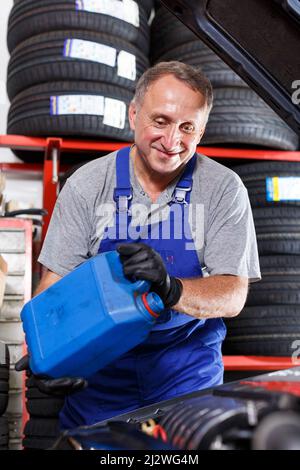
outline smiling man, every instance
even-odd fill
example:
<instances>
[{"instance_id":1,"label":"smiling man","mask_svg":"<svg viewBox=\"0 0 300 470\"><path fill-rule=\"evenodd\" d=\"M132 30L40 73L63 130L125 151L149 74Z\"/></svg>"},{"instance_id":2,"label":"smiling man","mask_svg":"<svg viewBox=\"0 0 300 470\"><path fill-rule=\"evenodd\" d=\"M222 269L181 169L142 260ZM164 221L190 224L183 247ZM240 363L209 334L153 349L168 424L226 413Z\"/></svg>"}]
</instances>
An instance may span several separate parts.
<instances>
[{"instance_id":1,"label":"smiling man","mask_svg":"<svg viewBox=\"0 0 300 470\"><path fill-rule=\"evenodd\" d=\"M247 294L249 282L259 280L260 275L256 239L251 210L246 189L236 174L218 163L195 151L204 132L213 101L211 84L199 70L179 62L164 62L151 67L138 82L134 99L129 108L129 120L135 136L134 145L88 163L69 178L58 199L39 260L47 269L37 293L48 287L88 258L102 252L118 249L125 274L130 278L150 280L152 289L161 296L166 308L145 342L122 356L90 378L88 387L67 397L61 416L61 425L65 428L94 423L131 410L186 393L220 384L223 378L221 347L226 332L222 317L234 317L242 310ZM81 387L84 381L72 379L42 382L47 389L69 393ZM110 208L104 224L102 208Z\"/></svg>"},{"instance_id":2,"label":"smiling man","mask_svg":"<svg viewBox=\"0 0 300 470\"><path fill-rule=\"evenodd\" d=\"M207 87L206 92L208 96L204 96L192 87L192 83L183 82L171 74L161 76L151 84L147 84L147 73L137 88L136 96L130 106L129 113L130 123L135 132L135 146L133 150L133 156L135 164L135 168L138 178L142 178L152 186L155 192L162 190L177 176L194 154L204 132L212 102L209 85L203 80L203 87Z\"/></svg>"}]
</instances>

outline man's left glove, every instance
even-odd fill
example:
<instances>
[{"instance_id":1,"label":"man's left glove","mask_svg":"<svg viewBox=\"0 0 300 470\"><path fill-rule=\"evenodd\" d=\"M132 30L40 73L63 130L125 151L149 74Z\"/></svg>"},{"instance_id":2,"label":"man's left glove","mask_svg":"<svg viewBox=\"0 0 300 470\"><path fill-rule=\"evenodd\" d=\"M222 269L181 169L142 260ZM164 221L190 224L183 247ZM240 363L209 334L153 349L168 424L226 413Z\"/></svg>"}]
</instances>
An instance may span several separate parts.
<instances>
[{"instance_id":1,"label":"man's left glove","mask_svg":"<svg viewBox=\"0 0 300 470\"><path fill-rule=\"evenodd\" d=\"M29 376L33 375L35 380L35 384L41 393L45 393L50 395L63 397L71 394L84 388L88 385L86 380L82 378L78 378L66 377L54 379L47 376L33 374L29 366L29 360L28 355L24 355L15 365L15 370L19 372L22 371L29 371Z\"/></svg>"},{"instance_id":2,"label":"man's left glove","mask_svg":"<svg viewBox=\"0 0 300 470\"><path fill-rule=\"evenodd\" d=\"M117 249L122 263L125 276L132 279L148 280L152 283L151 290L157 293L163 301L165 308L170 308L178 302L181 296L183 287L181 281L174 277L169 276L164 263L160 255L153 249L149 246L143 243L126 243L124 244L120 244Z\"/></svg>"}]
</instances>

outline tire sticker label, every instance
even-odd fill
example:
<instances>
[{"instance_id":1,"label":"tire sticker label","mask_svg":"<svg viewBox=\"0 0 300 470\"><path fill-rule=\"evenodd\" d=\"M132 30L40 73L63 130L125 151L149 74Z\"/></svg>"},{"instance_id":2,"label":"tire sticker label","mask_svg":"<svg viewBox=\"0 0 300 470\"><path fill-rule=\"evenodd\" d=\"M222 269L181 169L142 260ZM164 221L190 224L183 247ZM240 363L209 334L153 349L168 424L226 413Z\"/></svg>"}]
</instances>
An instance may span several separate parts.
<instances>
[{"instance_id":1,"label":"tire sticker label","mask_svg":"<svg viewBox=\"0 0 300 470\"><path fill-rule=\"evenodd\" d=\"M92 115L103 116L104 112L104 97L97 95L63 95L59 96L50 96L50 115Z\"/></svg>"},{"instance_id":2,"label":"tire sticker label","mask_svg":"<svg viewBox=\"0 0 300 470\"><path fill-rule=\"evenodd\" d=\"M126 104L122 101L110 98L105 98L103 124L120 129L124 129L125 125L126 115Z\"/></svg>"},{"instance_id":3,"label":"tire sticker label","mask_svg":"<svg viewBox=\"0 0 300 470\"><path fill-rule=\"evenodd\" d=\"M105 45L89 41L78 39L66 39L64 46L64 57L68 57L76 59L80 59L92 61L114 67L116 63L116 58L117 52L115 48Z\"/></svg>"},{"instance_id":4,"label":"tire sticker label","mask_svg":"<svg viewBox=\"0 0 300 470\"><path fill-rule=\"evenodd\" d=\"M121 51L118 55L118 76L123 77L133 81L136 80L136 57L132 54L125 51Z\"/></svg>"},{"instance_id":5,"label":"tire sticker label","mask_svg":"<svg viewBox=\"0 0 300 470\"><path fill-rule=\"evenodd\" d=\"M64 45L63 56L72 58L92 61L110 66L115 67L117 61L118 72L119 77L123 77L133 81L136 79L136 56L123 50L120 51L117 58L117 51L115 48L105 45L89 41L78 39L66 39Z\"/></svg>"},{"instance_id":6,"label":"tire sticker label","mask_svg":"<svg viewBox=\"0 0 300 470\"><path fill-rule=\"evenodd\" d=\"M268 202L277 201L300 201L300 177L266 177L266 198Z\"/></svg>"},{"instance_id":7,"label":"tire sticker label","mask_svg":"<svg viewBox=\"0 0 300 470\"><path fill-rule=\"evenodd\" d=\"M76 10L102 14L111 16L127 22L138 28L139 26L139 8L137 3L133 0L75 0L75 6Z\"/></svg>"}]
</instances>

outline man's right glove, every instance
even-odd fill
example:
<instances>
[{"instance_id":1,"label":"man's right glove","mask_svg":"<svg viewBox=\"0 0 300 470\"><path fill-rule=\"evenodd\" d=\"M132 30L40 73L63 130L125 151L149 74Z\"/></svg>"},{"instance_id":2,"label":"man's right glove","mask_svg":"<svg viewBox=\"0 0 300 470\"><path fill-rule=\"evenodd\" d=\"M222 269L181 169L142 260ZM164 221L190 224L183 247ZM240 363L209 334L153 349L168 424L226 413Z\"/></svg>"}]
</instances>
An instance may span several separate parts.
<instances>
[{"instance_id":1,"label":"man's right glove","mask_svg":"<svg viewBox=\"0 0 300 470\"><path fill-rule=\"evenodd\" d=\"M159 253L147 244L140 242L138 243L124 243L118 245L117 250L120 255L120 259L122 263L125 276L136 279L147 280L151 282L151 291L156 292L160 297L167 309L172 308L179 300L182 294L183 286L181 281L177 278L169 275L165 265Z\"/></svg>"},{"instance_id":2,"label":"man's right glove","mask_svg":"<svg viewBox=\"0 0 300 470\"><path fill-rule=\"evenodd\" d=\"M50 377L41 375L34 375L30 369L29 364L29 359L28 355L24 355L15 365L15 370L19 372L22 371L29 371L29 376L33 376L35 380L35 383L40 392L51 395L56 396L63 397L74 393L87 387L88 384L86 380L82 378L78 378L66 377L54 379Z\"/></svg>"}]
</instances>

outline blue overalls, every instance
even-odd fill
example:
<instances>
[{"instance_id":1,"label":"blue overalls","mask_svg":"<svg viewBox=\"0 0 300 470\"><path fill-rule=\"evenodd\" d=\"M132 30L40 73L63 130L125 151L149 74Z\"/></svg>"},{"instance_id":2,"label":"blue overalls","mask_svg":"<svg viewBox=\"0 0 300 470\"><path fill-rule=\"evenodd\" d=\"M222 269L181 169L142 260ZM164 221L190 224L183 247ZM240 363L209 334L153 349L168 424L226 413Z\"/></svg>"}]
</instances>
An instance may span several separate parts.
<instances>
[{"instance_id":1,"label":"blue overalls","mask_svg":"<svg viewBox=\"0 0 300 470\"><path fill-rule=\"evenodd\" d=\"M162 315L145 341L88 379L89 387L67 398L60 416L61 428L66 429L85 424L92 424L134 409L190 392L221 384L223 380L223 369L221 346L226 330L222 319L197 320L193 317L169 309ZM154 225L143 226L138 241L146 243L159 252L165 263L169 274L181 278L202 277L202 271L194 245L187 247L186 243L193 243L191 235L186 229L194 166L197 158L195 154L187 164L175 188L170 206L169 220L159 221ZM129 243L133 241L129 234L131 216L130 211L130 204L132 197L129 166L130 148L125 148L118 152L116 159L117 186L114 191L114 199L116 204L115 227L106 229L106 235L100 243L98 253L115 250L119 243ZM180 210L182 227L186 224L179 237L173 208ZM115 233L115 238L111 239L111 233ZM166 233L171 236L163 238Z\"/></svg>"}]
</instances>

